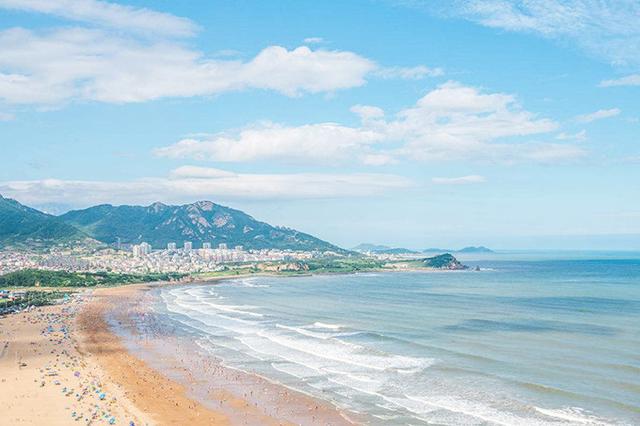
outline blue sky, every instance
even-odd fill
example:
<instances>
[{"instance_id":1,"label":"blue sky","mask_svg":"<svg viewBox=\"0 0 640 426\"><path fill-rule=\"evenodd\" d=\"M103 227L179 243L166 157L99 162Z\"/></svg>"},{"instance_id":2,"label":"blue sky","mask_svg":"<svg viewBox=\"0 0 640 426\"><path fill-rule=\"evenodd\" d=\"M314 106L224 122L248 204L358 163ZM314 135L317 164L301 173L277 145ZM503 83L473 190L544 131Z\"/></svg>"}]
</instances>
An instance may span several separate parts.
<instances>
[{"instance_id":1,"label":"blue sky","mask_svg":"<svg viewBox=\"0 0 640 426\"><path fill-rule=\"evenodd\" d=\"M418 1L365 0L340 2L274 1L205 2L62 0L0 0L0 194L52 211L104 203L120 204L181 203L205 199L239 208L271 223L298 228L345 246L371 241L415 248L483 244L499 248L640 248L640 14L640 1Z\"/></svg>"}]
</instances>

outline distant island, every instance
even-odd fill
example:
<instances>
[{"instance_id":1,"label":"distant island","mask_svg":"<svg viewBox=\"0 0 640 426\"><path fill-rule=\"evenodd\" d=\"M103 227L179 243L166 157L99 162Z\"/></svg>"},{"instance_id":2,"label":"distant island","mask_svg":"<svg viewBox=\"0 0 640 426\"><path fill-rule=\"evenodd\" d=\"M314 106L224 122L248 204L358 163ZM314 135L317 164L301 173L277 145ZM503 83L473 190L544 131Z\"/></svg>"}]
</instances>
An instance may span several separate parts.
<instances>
[{"instance_id":1,"label":"distant island","mask_svg":"<svg viewBox=\"0 0 640 426\"><path fill-rule=\"evenodd\" d=\"M415 250L399 247L393 247L384 245L380 245L368 243L362 243L352 248L352 250L361 253L390 254L408 254L431 253L496 253L492 250L483 246L469 246L458 250L452 249L428 248L421 250Z\"/></svg>"},{"instance_id":2,"label":"distant island","mask_svg":"<svg viewBox=\"0 0 640 426\"><path fill-rule=\"evenodd\" d=\"M461 253L495 253L494 251L486 247L482 246L469 246L458 250L432 248L422 250L423 253L442 253L446 252Z\"/></svg>"}]
</instances>

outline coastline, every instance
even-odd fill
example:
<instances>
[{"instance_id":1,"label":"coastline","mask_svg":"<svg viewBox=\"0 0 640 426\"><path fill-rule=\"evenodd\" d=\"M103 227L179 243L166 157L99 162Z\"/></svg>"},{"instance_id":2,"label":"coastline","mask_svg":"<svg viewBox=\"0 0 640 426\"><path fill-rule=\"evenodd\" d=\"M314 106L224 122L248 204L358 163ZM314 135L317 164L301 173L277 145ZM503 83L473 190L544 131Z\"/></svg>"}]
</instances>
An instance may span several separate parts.
<instances>
[{"instance_id":1,"label":"coastline","mask_svg":"<svg viewBox=\"0 0 640 426\"><path fill-rule=\"evenodd\" d=\"M166 321L151 309L155 296L152 291L161 286L186 285L190 284L176 284L156 283L149 285L128 286L96 296L105 298L111 305L103 314L110 326L107 331L111 337L119 340L121 347L149 369L160 375L174 387L178 386L182 395L199 405L201 410L208 410L224 417L227 424L260 424L271 425L290 424L307 425L320 424L343 425L352 424L351 414L344 413L328 403L293 390L280 384L272 382L263 377L224 366L220 360L203 351L190 337L173 328L173 324ZM209 281L211 285L229 279L229 276ZM123 386L128 387L133 384L124 381ZM207 421L199 424L213 424ZM167 424L177 424L168 420Z\"/></svg>"},{"instance_id":2,"label":"coastline","mask_svg":"<svg viewBox=\"0 0 640 426\"><path fill-rule=\"evenodd\" d=\"M149 291L160 286L190 284L160 282L80 290L68 303L41 307L0 317L0 393L6 406L2 415L13 424L114 424L118 425L187 424L196 425L264 424L269 425L300 424L352 424L346 415L328 403L271 382L262 377L223 367L217 359L192 358L194 347L184 351L186 340L178 341L176 337L154 333L136 336L143 345L134 351L114 329L114 323L121 330L139 330L142 322L152 317L148 303ZM171 355L155 353L162 358L161 364L149 362L140 354L153 347L184 348ZM203 376L196 376L186 368L185 362L198 364L208 383L208 393L194 391L196 385L202 385ZM239 275L204 279L193 282L215 282L243 277Z\"/></svg>"}]
</instances>

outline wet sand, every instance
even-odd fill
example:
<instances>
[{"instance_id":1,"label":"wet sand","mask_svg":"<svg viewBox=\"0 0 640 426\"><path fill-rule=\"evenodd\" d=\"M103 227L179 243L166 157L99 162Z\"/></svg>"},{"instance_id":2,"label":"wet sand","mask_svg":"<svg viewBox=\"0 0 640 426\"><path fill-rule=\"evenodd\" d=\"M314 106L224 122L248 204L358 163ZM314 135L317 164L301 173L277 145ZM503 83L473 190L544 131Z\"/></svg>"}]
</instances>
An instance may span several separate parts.
<instances>
[{"instance_id":1,"label":"wet sand","mask_svg":"<svg viewBox=\"0 0 640 426\"><path fill-rule=\"evenodd\" d=\"M149 308L155 302L151 286L126 286L111 290L103 296L97 293L94 303L100 305L99 298L104 297L112 306L106 316L112 326L110 332L117 330L121 343L140 360L146 361L150 367L162 373L174 386L179 386L181 391L208 409L224 415L231 424L259 424L340 425L353 423L348 420L356 417L340 411L331 405L267 380L257 375L249 374L223 366L218 359L209 355L194 343L190 336L172 328L170 324Z\"/></svg>"}]
</instances>

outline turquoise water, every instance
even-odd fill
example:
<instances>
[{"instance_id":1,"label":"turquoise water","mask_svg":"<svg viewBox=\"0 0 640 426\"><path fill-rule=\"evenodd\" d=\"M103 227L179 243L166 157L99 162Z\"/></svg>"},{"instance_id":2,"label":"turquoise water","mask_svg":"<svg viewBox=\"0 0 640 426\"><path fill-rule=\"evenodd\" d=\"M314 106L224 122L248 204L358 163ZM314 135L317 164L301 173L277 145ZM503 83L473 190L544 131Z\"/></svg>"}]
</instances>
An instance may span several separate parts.
<instances>
[{"instance_id":1,"label":"turquoise water","mask_svg":"<svg viewBox=\"0 0 640 426\"><path fill-rule=\"evenodd\" d=\"M371 424L457 424L484 425L640 424L640 260L484 260L466 263L483 267L481 272L383 273L282 278L262 277L229 281L219 285L201 285L166 288L161 291L162 308L174 322L195 331L200 347L233 367L258 374L368 416Z\"/></svg>"}]
</instances>

